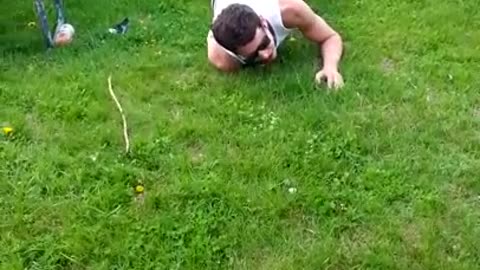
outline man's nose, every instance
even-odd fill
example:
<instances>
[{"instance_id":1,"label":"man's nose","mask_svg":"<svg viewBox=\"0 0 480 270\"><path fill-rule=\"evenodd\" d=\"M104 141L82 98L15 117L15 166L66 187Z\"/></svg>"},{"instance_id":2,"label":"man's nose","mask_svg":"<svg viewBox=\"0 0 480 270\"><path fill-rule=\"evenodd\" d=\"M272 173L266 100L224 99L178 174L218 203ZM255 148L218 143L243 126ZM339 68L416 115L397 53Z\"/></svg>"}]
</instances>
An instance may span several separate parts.
<instances>
[{"instance_id":1,"label":"man's nose","mask_svg":"<svg viewBox=\"0 0 480 270\"><path fill-rule=\"evenodd\" d=\"M259 51L259 56L260 54L261 59L268 59L270 56L270 51L268 50L261 50L263 51Z\"/></svg>"}]
</instances>

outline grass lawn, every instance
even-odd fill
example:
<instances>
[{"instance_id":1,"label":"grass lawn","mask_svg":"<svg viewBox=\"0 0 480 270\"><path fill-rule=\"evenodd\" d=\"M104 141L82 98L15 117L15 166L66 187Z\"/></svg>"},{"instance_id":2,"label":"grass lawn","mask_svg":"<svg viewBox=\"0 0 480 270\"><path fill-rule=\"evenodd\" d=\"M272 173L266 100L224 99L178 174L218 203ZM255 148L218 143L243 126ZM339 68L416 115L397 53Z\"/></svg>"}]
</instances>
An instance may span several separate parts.
<instances>
[{"instance_id":1,"label":"grass lawn","mask_svg":"<svg viewBox=\"0 0 480 270\"><path fill-rule=\"evenodd\" d=\"M209 1L164 0L66 1L67 16L77 30L74 45L45 54L39 30L28 23L36 20L31 1L4 1L0 10L0 125L14 127L12 135L0 137L0 269L410 269L478 269L480 264L480 88L480 14L477 1L421 0L308 1L345 37L345 55L341 67L347 86L337 94L314 86L316 48L295 33L296 40L288 40L281 49L279 62L268 68L250 70L230 76L215 71L207 64L205 38L210 22ZM127 116L132 154L125 156L121 118L108 91L108 75ZM131 19L131 27L125 36L106 35L107 28L127 16ZM145 186L144 200L138 200L133 188L140 182Z\"/></svg>"}]
</instances>

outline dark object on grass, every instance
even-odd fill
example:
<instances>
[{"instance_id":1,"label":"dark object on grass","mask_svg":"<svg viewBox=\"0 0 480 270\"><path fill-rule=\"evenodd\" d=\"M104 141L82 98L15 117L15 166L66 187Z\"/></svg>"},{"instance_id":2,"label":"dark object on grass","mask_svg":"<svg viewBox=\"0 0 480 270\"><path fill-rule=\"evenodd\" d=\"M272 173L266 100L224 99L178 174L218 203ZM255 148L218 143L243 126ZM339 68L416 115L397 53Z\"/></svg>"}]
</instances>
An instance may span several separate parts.
<instances>
[{"instance_id":1,"label":"dark object on grass","mask_svg":"<svg viewBox=\"0 0 480 270\"><path fill-rule=\"evenodd\" d=\"M125 18L119 23L115 25L111 28L109 28L109 32L113 34L124 34L127 32L129 23L129 17Z\"/></svg>"}]
</instances>

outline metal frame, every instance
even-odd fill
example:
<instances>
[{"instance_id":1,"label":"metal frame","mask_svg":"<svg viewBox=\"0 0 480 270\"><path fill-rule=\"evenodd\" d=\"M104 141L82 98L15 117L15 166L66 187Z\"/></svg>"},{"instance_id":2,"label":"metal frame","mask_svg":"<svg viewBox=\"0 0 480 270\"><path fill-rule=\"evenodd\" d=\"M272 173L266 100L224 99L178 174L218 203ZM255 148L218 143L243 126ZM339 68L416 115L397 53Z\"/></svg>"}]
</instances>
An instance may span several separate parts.
<instances>
[{"instance_id":1,"label":"metal frame","mask_svg":"<svg viewBox=\"0 0 480 270\"><path fill-rule=\"evenodd\" d=\"M47 48L53 48L54 46L52 32L48 25L48 20L43 0L34 0L34 7L38 17L40 26ZM56 21L54 29L54 33L56 33L58 27L59 27L66 22L64 12L63 4L61 0L54 0L54 4L56 15Z\"/></svg>"}]
</instances>

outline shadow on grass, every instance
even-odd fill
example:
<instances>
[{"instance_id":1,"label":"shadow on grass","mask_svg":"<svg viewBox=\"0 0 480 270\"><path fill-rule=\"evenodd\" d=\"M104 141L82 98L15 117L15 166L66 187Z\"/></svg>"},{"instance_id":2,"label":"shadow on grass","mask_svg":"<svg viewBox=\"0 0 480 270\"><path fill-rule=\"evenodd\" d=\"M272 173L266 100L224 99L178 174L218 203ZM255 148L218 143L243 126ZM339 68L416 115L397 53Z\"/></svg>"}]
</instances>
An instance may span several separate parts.
<instances>
[{"instance_id":1,"label":"shadow on grass","mask_svg":"<svg viewBox=\"0 0 480 270\"><path fill-rule=\"evenodd\" d=\"M3 56L14 55L32 56L40 54L47 52L46 48L42 39L40 32L24 32L20 33L8 33L5 35L0 35L0 51Z\"/></svg>"}]
</instances>

